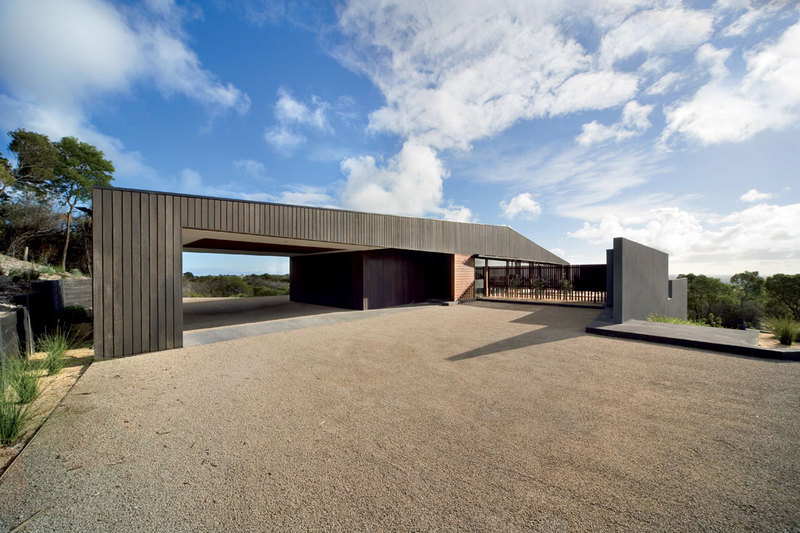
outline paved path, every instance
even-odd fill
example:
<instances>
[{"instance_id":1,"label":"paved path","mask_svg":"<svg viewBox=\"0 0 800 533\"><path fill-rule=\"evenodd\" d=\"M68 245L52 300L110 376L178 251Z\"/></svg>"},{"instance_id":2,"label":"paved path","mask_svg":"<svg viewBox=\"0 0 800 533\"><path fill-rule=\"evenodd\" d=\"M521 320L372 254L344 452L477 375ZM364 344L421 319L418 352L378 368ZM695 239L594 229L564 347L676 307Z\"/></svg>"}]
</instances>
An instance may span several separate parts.
<instances>
[{"instance_id":1,"label":"paved path","mask_svg":"<svg viewBox=\"0 0 800 533\"><path fill-rule=\"evenodd\" d=\"M606 309L587 326L586 331L593 334L696 348L748 356L791 361L800 361L800 351L790 348L780 349L758 347L759 333L756 329L740 330L655 322L640 320L629 320L620 324L613 322L610 309Z\"/></svg>"},{"instance_id":2,"label":"paved path","mask_svg":"<svg viewBox=\"0 0 800 533\"><path fill-rule=\"evenodd\" d=\"M483 303L472 305L419 307L409 311L92 364L30 445L0 480L0 532L25 524L24 531L245 531L284 530L655 531L788 531L800 529L800 416L800 365L589 335L584 330L597 311Z\"/></svg>"}]
</instances>

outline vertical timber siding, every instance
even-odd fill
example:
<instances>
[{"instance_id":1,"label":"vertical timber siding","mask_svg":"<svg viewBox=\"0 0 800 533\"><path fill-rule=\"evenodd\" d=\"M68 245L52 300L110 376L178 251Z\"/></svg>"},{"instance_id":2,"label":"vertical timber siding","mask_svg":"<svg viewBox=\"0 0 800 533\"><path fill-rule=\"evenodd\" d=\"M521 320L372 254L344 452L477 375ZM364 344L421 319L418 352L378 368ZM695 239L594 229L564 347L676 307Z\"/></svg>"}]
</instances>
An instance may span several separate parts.
<instances>
[{"instance_id":1,"label":"vertical timber siding","mask_svg":"<svg viewBox=\"0 0 800 533\"><path fill-rule=\"evenodd\" d=\"M181 292L182 257L181 242L180 197L123 190L98 189L93 190L93 280L95 356L99 358L116 357L182 346L182 315Z\"/></svg>"}]
</instances>

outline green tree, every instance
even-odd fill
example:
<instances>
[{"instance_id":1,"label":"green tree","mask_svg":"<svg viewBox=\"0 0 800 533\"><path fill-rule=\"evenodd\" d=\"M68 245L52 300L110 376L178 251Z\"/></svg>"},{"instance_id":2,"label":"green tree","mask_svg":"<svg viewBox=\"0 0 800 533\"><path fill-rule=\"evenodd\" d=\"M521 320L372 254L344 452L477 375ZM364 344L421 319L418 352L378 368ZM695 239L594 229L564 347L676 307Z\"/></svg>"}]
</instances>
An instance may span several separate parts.
<instances>
[{"instance_id":1,"label":"green tree","mask_svg":"<svg viewBox=\"0 0 800 533\"><path fill-rule=\"evenodd\" d=\"M778 304L779 307L789 311L793 316L795 320L800 321L800 274L791 275L781 274L776 274L767 278L765 285L767 293L772 301Z\"/></svg>"},{"instance_id":2,"label":"green tree","mask_svg":"<svg viewBox=\"0 0 800 533\"><path fill-rule=\"evenodd\" d=\"M12 170L13 170L7 159L0 154L0 198L4 198L6 195L6 190L14 184L15 180Z\"/></svg>"},{"instance_id":3,"label":"green tree","mask_svg":"<svg viewBox=\"0 0 800 533\"><path fill-rule=\"evenodd\" d=\"M716 278L709 277L704 275L683 274L678 277L687 278L688 289L687 294L687 304L688 318L693 320L704 321L713 326L735 327L737 314L735 296L732 285L727 284Z\"/></svg>"},{"instance_id":4,"label":"green tree","mask_svg":"<svg viewBox=\"0 0 800 533\"><path fill-rule=\"evenodd\" d=\"M61 260L61 267L65 269L72 219L76 205L80 202L87 202L91 199L92 187L97 186L108 186L113 178L112 174L114 170L113 164L105 158L103 152L92 145L80 141L73 137L64 137L54 145L59 157L58 163L55 169L55 175L51 183L51 194L63 205L67 208L64 244Z\"/></svg>"},{"instance_id":5,"label":"green tree","mask_svg":"<svg viewBox=\"0 0 800 533\"><path fill-rule=\"evenodd\" d=\"M754 323L758 321L759 315L758 306L762 299L764 294L765 280L759 276L758 271L744 271L746 272L734 274L731 278L730 281L734 288L735 293L738 298L740 303L741 317L742 325L746 325L745 308L746 302L750 302L754 308L751 314L751 324L755 325Z\"/></svg>"},{"instance_id":6,"label":"green tree","mask_svg":"<svg viewBox=\"0 0 800 533\"><path fill-rule=\"evenodd\" d=\"M59 163L59 156L55 147L46 135L28 131L23 129L19 129L8 133L12 140L9 146L9 150L15 153L17 158L17 168L12 168L4 157L0 165L5 167L2 178L0 193L7 192L8 189L13 188L21 192L32 192L41 198L46 197L48 190L48 185L55 178L55 170Z\"/></svg>"}]
</instances>

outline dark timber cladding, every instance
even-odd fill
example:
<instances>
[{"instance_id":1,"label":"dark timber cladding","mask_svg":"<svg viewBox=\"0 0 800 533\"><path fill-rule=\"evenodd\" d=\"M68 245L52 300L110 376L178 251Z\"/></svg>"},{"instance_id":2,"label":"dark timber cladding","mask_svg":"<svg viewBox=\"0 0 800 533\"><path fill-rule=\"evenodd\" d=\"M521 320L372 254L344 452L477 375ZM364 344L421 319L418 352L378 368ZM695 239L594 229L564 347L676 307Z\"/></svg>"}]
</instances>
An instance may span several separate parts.
<instances>
[{"instance_id":1,"label":"dark timber cladding","mask_svg":"<svg viewBox=\"0 0 800 533\"><path fill-rule=\"evenodd\" d=\"M96 357L115 357L182 346L182 251L224 251L244 253L267 253L292 256L292 299L313 299L321 304L330 289L314 281L325 264L338 271L338 276L352 281L330 297L332 302L348 302L347 307L372 308L416 301L420 298L455 298L454 256L484 255L565 265L565 261L507 227L296 206L252 202L123 189L95 188L93 194L93 297Z\"/></svg>"}]
</instances>

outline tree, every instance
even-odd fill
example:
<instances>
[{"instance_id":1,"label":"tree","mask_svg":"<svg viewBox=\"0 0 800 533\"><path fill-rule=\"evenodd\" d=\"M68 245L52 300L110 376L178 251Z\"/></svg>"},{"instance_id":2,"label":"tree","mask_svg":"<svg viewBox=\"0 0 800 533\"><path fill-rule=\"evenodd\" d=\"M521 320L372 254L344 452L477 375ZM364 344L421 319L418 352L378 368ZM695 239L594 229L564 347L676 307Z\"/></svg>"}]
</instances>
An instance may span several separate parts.
<instances>
[{"instance_id":1,"label":"tree","mask_svg":"<svg viewBox=\"0 0 800 533\"><path fill-rule=\"evenodd\" d=\"M23 129L19 129L8 133L12 139L8 149L16 154L18 163L16 168L11 168L6 159L2 158L6 168L3 178L1 193L12 187L21 192L32 192L41 198L46 197L48 184L55 178L55 170L59 163L59 155L55 147L46 135L28 131Z\"/></svg>"},{"instance_id":2,"label":"tree","mask_svg":"<svg viewBox=\"0 0 800 533\"><path fill-rule=\"evenodd\" d=\"M795 320L800 321L800 274L791 275L781 274L777 274L768 277L765 284L766 290L772 300L792 314Z\"/></svg>"},{"instance_id":3,"label":"tree","mask_svg":"<svg viewBox=\"0 0 800 533\"><path fill-rule=\"evenodd\" d=\"M65 269L73 213L78 202L86 202L90 200L93 186L108 186L113 178L112 174L114 170L113 164L105 158L103 152L90 144L84 143L73 137L65 137L53 144L59 156L55 171L55 175L51 183L51 192L58 201L67 208L65 236L61 263L61 267Z\"/></svg>"},{"instance_id":4,"label":"tree","mask_svg":"<svg viewBox=\"0 0 800 533\"><path fill-rule=\"evenodd\" d=\"M688 274L679 276L679 278L687 278L688 285L687 304L688 318L706 322L713 326L736 327L736 304L732 286L718 279L701 275Z\"/></svg>"},{"instance_id":5,"label":"tree","mask_svg":"<svg viewBox=\"0 0 800 533\"><path fill-rule=\"evenodd\" d=\"M12 172L12 168L7 159L0 154L0 198L4 198L6 195L6 190L14 184L15 180Z\"/></svg>"},{"instance_id":6,"label":"tree","mask_svg":"<svg viewBox=\"0 0 800 533\"><path fill-rule=\"evenodd\" d=\"M730 281L734 288L736 295L740 299L741 321L742 326L746 325L745 314L745 302L749 301L757 306L758 302L763 298L764 290L765 280L759 276L758 271L744 271L746 272L734 274L731 278ZM752 322L755 322L758 318L758 310L756 307Z\"/></svg>"}]
</instances>

